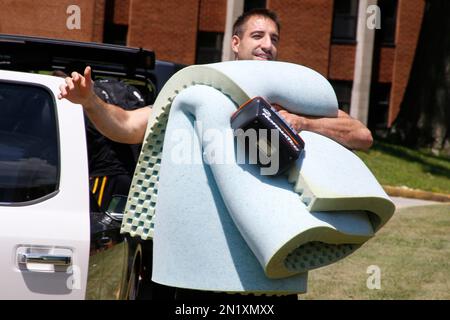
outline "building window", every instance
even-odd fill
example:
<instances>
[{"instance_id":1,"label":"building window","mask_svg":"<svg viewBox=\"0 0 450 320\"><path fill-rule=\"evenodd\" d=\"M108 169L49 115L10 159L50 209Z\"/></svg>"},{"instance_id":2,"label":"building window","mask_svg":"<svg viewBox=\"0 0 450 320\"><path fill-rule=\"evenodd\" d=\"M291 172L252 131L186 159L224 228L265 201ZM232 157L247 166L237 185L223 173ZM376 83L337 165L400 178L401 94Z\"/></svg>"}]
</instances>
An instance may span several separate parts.
<instances>
[{"instance_id":1,"label":"building window","mask_svg":"<svg viewBox=\"0 0 450 320\"><path fill-rule=\"evenodd\" d=\"M334 3L333 24L332 35L332 42L343 42L347 43L356 41L357 18L358 8L358 0L335 0Z\"/></svg>"},{"instance_id":2,"label":"building window","mask_svg":"<svg viewBox=\"0 0 450 320\"><path fill-rule=\"evenodd\" d=\"M380 40L382 45L395 45L396 18L398 1L396 0L379 0L378 4L380 8L381 16L381 29L377 30L379 33Z\"/></svg>"},{"instance_id":3,"label":"building window","mask_svg":"<svg viewBox=\"0 0 450 320\"><path fill-rule=\"evenodd\" d=\"M104 39L103 41L104 43L127 46L127 40L128 26L124 25L112 24L107 24L109 25L105 25L104 32Z\"/></svg>"},{"instance_id":4,"label":"building window","mask_svg":"<svg viewBox=\"0 0 450 320\"><path fill-rule=\"evenodd\" d=\"M340 109L348 113L349 113L351 100L352 88L353 82L351 81L346 81L330 80L330 82L336 94L339 106L339 110Z\"/></svg>"},{"instance_id":5,"label":"building window","mask_svg":"<svg viewBox=\"0 0 450 320\"><path fill-rule=\"evenodd\" d=\"M250 10L258 8L266 8L266 0L245 0L244 3L244 12L250 11Z\"/></svg>"},{"instance_id":6,"label":"building window","mask_svg":"<svg viewBox=\"0 0 450 320\"><path fill-rule=\"evenodd\" d=\"M387 125L389 105L391 87L391 83L377 83L374 89L371 94L371 104L369 109L368 126L371 130L387 129Z\"/></svg>"},{"instance_id":7,"label":"building window","mask_svg":"<svg viewBox=\"0 0 450 320\"><path fill-rule=\"evenodd\" d=\"M106 0L105 5L105 12L104 27L103 42L106 43L126 46L127 41L128 25L122 25L114 23L114 16L115 0Z\"/></svg>"},{"instance_id":8,"label":"building window","mask_svg":"<svg viewBox=\"0 0 450 320\"><path fill-rule=\"evenodd\" d=\"M222 55L223 33L213 32L205 32L199 31L197 39L197 49L196 64L202 64L207 63L220 62Z\"/></svg>"}]
</instances>

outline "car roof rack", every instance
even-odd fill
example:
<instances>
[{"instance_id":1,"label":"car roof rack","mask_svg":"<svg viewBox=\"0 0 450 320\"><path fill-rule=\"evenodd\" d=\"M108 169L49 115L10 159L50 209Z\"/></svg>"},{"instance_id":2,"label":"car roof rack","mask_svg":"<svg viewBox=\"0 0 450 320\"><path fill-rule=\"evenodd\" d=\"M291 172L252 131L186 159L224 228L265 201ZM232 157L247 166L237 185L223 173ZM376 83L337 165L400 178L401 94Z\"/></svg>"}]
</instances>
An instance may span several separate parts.
<instances>
[{"instance_id":1,"label":"car roof rack","mask_svg":"<svg viewBox=\"0 0 450 320\"><path fill-rule=\"evenodd\" d=\"M51 71L60 70L68 73L75 71L82 73L84 69L87 65L91 66L94 74L100 75L122 77L139 80L146 79L153 79L153 71L155 67L155 52L140 48L134 48L117 45L89 42L82 42L67 40L60 40L38 37L15 35L0 34L0 69L14 70L19 71Z\"/></svg>"}]
</instances>

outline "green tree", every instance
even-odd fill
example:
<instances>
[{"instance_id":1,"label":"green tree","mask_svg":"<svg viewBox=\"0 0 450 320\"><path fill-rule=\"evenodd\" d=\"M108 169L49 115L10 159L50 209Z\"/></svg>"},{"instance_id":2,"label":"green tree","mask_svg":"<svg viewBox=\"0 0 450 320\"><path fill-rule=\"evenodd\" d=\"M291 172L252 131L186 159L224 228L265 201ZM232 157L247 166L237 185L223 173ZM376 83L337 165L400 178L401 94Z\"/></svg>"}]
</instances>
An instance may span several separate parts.
<instances>
[{"instance_id":1,"label":"green tree","mask_svg":"<svg viewBox=\"0 0 450 320\"><path fill-rule=\"evenodd\" d=\"M400 112L391 129L389 137L398 143L413 147L425 147L430 148L434 151L450 155L449 127L450 121L450 0L427 0L419 38L409 80L401 106Z\"/></svg>"}]
</instances>

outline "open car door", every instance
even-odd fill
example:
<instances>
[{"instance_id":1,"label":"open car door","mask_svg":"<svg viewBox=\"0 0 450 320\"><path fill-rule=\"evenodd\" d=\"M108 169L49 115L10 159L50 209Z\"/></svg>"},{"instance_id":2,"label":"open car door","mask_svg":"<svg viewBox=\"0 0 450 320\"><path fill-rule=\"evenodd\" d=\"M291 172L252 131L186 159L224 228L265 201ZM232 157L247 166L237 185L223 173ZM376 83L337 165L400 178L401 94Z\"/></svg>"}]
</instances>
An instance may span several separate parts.
<instances>
[{"instance_id":1,"label":"open car door","mask_svg":"<svg viewBox=\"0 0 450 320\"><path fill-rule=\"evenodd\" d=\"M5 71L0 71L0 215L2 223L0 234L0 299L84 299L86 294L89 254L89 201L87 160L83 114L80 106L71 105L67 100L57 100L58 87L64 80L59 78L28 73Z\"/></svg>"}]
</instances>

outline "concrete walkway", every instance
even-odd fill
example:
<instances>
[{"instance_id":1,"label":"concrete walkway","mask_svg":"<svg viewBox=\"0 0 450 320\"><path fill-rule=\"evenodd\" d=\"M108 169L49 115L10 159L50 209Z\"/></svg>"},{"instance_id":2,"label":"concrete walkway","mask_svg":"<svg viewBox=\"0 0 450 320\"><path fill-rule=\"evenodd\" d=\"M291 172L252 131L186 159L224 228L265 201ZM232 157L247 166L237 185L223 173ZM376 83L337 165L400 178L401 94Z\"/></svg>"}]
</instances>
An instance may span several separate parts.
<instances>
[{"instance_id":1,"label":"concrete walkway","mask_svg":"<svg viewBox=\"0 0 450 320\"><path fill-rule=\"evenodd\" d=\"M395 204L397 209L406 207L419 206L429 205L438 204L442 204L442 202L440 202L425 200L409 198L399 197L390 197L393 201Z\"/></svg>"}]
</instances>

